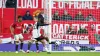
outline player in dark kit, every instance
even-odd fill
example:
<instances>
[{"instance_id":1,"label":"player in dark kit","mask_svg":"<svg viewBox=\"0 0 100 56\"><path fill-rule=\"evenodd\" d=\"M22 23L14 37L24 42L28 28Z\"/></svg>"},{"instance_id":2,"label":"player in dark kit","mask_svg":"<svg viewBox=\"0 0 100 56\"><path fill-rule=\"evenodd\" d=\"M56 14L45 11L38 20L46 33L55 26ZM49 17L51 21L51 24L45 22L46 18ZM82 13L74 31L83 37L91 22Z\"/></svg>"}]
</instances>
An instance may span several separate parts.
<instances>
[{"instance_id":1,"label":"player in dark kit","mask_svg":"<svg viewBox=\"0 0 100 56\"><path fill-rule=\"evenodd\" d=\"M43 32L42 36L48 43L47 42L48 46L47 44L48 48L50 44L49 39L49 34L50 36L49 31L50 30L48 30L50 26L46 24L51 24L49 23L48 23L48 19L46 18L45 17L44 11L42 10L37 17L38 17L38 22L43 30L44 34ZM43 51L45 51L45 47L44 46ZM41 25L42 23L42 27Z\"/></svg>"},{"instance_id":2,"label":"player in dark kit","mask_svg":"<svg viewBox=\"0 0 100 56\"><path fill-rule=\"evenodd\" d=\"M17 22L13 23L10 27L11 33L14 37L15 42L16 46L15 45L16 53L18 53L18 46L19 42L21 42L20 47L20 51L25 52L22 50L23 46L23 35L22 34L23 26L21 22L22 22L22 16L18 16L18 18Z\"/></svg>"},{"instance_id":3,"label":"player in dark kit","mask_svg":"<svg viewBox=\"0 0 100 56\"><path fill-rule=\"evenodd\" d=\"M49 54L49 51L47 47L46 46L46 40L42 34L40 33L41 27L42 26L46 25L45 26L50 24L40 24L42 23L38 22L38 18L36 17L34 18L35 24L33 26L32 37L28 44L28 48L27 52L28 54L32 43L33 42L35 41L36 43L37 52L39 52L38 41L42 43L45 48L45 49Z\"/></svg>"}]
</instances>

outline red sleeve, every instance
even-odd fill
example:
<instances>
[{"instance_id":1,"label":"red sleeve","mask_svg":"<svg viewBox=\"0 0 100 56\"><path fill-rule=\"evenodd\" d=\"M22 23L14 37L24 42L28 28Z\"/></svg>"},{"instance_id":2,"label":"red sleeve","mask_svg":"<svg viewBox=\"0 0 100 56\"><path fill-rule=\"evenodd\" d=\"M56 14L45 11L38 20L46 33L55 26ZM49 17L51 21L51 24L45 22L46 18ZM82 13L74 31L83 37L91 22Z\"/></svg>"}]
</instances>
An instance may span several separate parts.
<instances>
[{"instance_id":1,"label":"red sleeve","mask_svg":"<svg viewBox=\"0 0 100 56\"><path fill-rule=\"evenodd\" d=\"M11 25L14 29L16 25L16 24L15 23Z\"/></svg>"},{"instance_id":2,"label":"red sleeve","mask_svg":"<svg viewBox=\"0 0 100 56\"><path fill-rule=\"evenodd\" d=\"M24 24L22 24L23 29L24 28Z\"/></svg>"}]
</instances>

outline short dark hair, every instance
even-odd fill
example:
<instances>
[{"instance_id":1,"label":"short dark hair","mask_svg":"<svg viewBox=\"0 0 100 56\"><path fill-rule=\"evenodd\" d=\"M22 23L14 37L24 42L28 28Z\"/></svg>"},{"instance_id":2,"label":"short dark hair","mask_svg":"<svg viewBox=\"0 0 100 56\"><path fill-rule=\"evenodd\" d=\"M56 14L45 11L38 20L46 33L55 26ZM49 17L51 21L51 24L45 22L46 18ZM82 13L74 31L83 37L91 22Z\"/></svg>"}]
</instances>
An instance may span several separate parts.
<instances>
[{"instance_id":1,"label":"short dark hair","mask_svg":"<svg viewBox=\"0 0 100 56\"><path fill-rule=\"evenodd\" d=\"M91 14L87 15L90 16L94 16Z\"/></svg>"},{"instance_id":2,"label":"short dark hair","mask_svg":"<svg viewBox=\"0 0 100 56\"><path fill-rule=\"evenodd\" d=\"M27 10L26 13L31 11Z\"/></svg>"},{"instance_id":3,"label":"short dark hair","mask_svg":"<svg viewBox=\"0 0 100 56\"><path fill-rule=\"evenodd\" d=\"M30 24L28 24L28 26L33 26Z\"/></svg>"},{"instance_id":4,"label":"short dark hair","mask_svg":"<svg viewBox=\"0 0 100 56\"><path fill-rule=\"evenodd\" d=\"M20 18L22 18L22 16L18 16L18 20Z\"/></svg>"}]
</instances>

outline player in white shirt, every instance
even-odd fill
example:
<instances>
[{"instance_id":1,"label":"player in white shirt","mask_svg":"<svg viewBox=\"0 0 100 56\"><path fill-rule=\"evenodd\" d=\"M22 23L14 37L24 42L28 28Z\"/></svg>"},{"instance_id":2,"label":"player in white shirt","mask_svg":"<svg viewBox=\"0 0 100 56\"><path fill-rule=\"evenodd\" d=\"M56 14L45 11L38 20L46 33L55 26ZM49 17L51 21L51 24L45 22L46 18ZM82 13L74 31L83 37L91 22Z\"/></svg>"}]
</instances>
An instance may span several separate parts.
<instances>
[{"instance_id":1,"label":"player in white shirt","mask_svg":"<svg viewBox=\"0 0 100 56\"><path fill-rule=\"evenodd\" d=\"M28 44L28 48L27 52L28 54L32 43L33 42L35 41L36 43L37 52L39 52L38 42L40 42L44 45L43 46L47 52L48 53L50 53L46 45L46 43L47 43L45 38L40 32L40 31L42 27L43 26L50 25L48 24L40 24L42 23L38 22L38 18L36 17L34 17L35 24L33 26L32 36L31 39Z\"/></svg>"}]
</instances>

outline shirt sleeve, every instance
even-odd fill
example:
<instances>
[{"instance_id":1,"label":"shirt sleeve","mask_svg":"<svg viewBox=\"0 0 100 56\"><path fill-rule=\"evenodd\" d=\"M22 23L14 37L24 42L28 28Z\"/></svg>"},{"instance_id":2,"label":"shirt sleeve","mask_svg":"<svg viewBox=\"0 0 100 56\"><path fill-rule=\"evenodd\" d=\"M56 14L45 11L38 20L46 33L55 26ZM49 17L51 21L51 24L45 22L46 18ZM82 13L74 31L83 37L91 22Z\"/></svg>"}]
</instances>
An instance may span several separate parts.
<instances>
[{"instance_id":1,"label":"shirt sleeve","mask_svg":"<svg viewBox=\"0 0 100 56\"><path fill-rule=\"evenodd\" d=\"M50 24L46 24L40 23L38 21L37 26L37 30L39 26L46 26Z\"/></svg>"},{"instance_id":2,"label":"shirt sleeve","mask_svg":"<svg viewBox=\"0 0 100 56\"><path fill-rule=\"evenodd\" d=\"M45 26L49 25L49 24L37 23L38 26Z\"/></svg>"},{"instance_id":3,"label":"shirt sleeve","mask_svg":"<svg viewBox=\"0 0 100 56\"><path fill-rule=\"evenodd\" d=\"M15 23L11 25L14 29L16 25L16 24Z\"/></svg>"}]
</instances>

